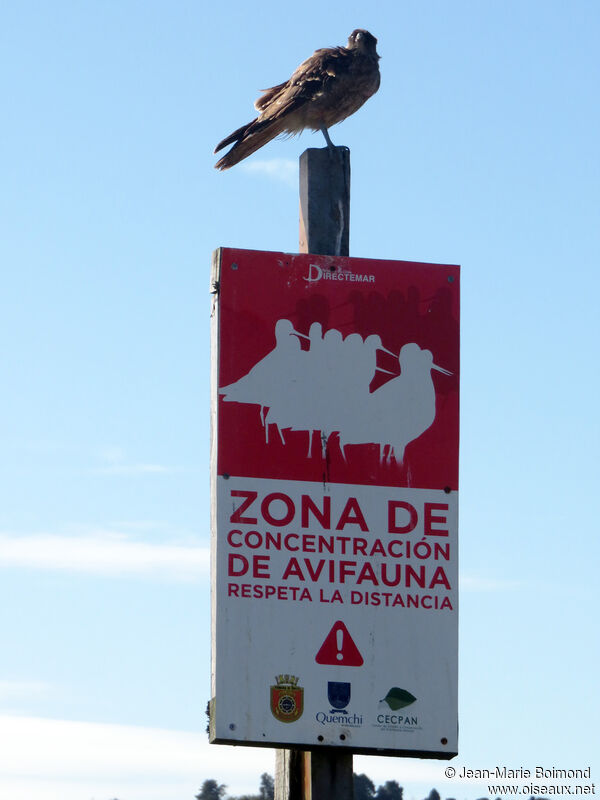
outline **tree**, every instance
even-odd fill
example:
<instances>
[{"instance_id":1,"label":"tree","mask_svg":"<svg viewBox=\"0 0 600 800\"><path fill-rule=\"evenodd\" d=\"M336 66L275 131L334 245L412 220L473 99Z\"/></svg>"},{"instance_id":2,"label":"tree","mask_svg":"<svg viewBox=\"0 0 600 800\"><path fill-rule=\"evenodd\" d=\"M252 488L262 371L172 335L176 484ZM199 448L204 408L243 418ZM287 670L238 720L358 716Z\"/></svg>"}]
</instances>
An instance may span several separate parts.
<instances>
[{"instance_id":1,"label":"tree","mask_svg":"<svg viewBox=\"0 0 600 800\"><path fill-rule=\"evenodd\" d=\"M274 800L274 780L272 776L267 773L263 773L260 778L260 785L258 794L236 796L229 796L226 800Z\"/></svg>"},{"instance_id":2,"label":"tree","mask_svg":"<svg viewBox=\"0 0 600 800\"><path fill-rule=\"evenodd\" d=\"M224 795L226 790L226 786L222 784L220 786L214 779L208 779L203 783L199 793L195 796L196 800L220 800Z\"/></svg>"},{"instance_id":3,"label":"tree","mask_svg":"<svg viewBox=\"0 0 600 800\"><path fill-rule=\"evenodd\" d=\"M374 800L403 800L403 790L395 780L389 780L384 784L379 786Z\"/></svg>"},{"instance_id":4,"label":"tree","mask_svg":"<svg viewBox=\"0 0 600 800\"><path fill-rule=\"evenodd\" d=\"M373 783L366 774L359 774L353 773L354 795L354 800L374 800L375 796L375 787Z\"/></svg>"},{"instance_id":5,"label":"tree","mask_svg":"<svg viewBox=\"0 0 600 800\"><path fill-rule=\"evenodd\" d=\"M260 800L274 800L274 780L272 776L267 773L263 773L260 778L259 795Z\"/></svg>"},{"instance_id":6,"label":"tree","mask_svg":"<svg viewBox=\"0 0 600 800\"><path fill-rule=\"evenodd\" d=\"M228 800L260 800L260 799L259 795L243 795L239 796L230 796L226 799Z\"/></svg>"},{"instance_id":7,"label":"tree","mask_svg":"<svg viewBox=\"0 0 600 800\"><path fill-rule=\"evenodd\" d=\"M430 793L427 799L428 800L440 800L440 795L438 791L434 788L433 788Z\"/></svg>"}]
</instances>

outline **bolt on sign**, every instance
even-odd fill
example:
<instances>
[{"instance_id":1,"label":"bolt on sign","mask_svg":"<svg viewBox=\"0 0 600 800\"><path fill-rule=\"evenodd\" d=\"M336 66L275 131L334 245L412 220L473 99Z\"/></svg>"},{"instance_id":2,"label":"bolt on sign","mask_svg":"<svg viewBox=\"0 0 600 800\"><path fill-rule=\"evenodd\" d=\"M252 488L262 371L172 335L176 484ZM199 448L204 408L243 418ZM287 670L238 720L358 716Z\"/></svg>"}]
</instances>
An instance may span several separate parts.
<instances>
[{"instance_id":1,"label":"bolt on sign","mask_svg":"<svg viewBox=\"0 0 600 800\"><path fill-rule=\"evenodd\" d=\"M211 483L212 487L213 611L211 742L305 748L336 746L363 753L449 758L457 753L457 531L459 371L459 266L227 249L219 249L213 259Z\"/></svg>"}]
</instances>

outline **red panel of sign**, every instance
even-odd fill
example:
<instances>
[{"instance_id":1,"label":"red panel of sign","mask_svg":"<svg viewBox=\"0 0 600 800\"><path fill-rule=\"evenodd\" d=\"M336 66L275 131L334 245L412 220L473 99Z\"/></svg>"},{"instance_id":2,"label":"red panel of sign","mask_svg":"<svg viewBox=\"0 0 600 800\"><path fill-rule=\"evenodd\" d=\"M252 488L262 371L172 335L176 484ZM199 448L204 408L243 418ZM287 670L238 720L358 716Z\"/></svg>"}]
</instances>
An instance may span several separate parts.
<instances>
[{"instance_id":1,"label":"red panel of sign","mask_svg":"<svg viewBox=\"0 0 600 800\"><path fill-rule=\"evenodd\" d=\"M220 274L221 295L220 308L219 416L221 428L229 433L219 440L218 473L314 481L327 482L458 489L458 268L439 265L226 250L227 265ZM322 433L328 433L327 460L323 459Z\"/></svg>"}]
</instances>

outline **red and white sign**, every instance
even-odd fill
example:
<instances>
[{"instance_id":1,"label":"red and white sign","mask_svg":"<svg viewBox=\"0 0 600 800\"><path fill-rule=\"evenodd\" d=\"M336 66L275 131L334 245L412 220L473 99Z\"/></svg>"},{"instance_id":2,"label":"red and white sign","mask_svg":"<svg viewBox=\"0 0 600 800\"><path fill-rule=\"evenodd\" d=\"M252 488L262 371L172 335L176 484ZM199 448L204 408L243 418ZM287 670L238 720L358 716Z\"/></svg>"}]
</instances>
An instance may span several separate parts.
<instances>
[{"instance_id":1,"label":"red and white sign","mask_svg":"<svg viewBox=\"0 0 600 800\"><path fill-rule=\"evenodd\" d=\"M457 266L221 249L214 261L212 490L213 498L213 696L211 741L284 746L343 746L355 751L451 758L457 751L457 569L459 270Z\"/></svg>"}]
</instances>

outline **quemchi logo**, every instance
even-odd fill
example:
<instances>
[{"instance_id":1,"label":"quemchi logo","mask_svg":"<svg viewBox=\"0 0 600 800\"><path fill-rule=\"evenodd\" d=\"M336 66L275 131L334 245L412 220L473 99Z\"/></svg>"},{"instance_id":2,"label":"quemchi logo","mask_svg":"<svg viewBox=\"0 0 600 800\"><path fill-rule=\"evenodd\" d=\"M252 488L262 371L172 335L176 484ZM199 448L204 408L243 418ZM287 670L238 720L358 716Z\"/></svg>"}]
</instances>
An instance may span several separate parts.
<instances>
[{"instance_id":1,"label":"quemchi logo","mask_svg":"<svg viewBox=\"0 0 600 800\"><path fill-rule=\"evenodd\" d=\"M293 722L300 718L303 712L303 699L304 689L298 685L299 678L295 676L286 674L276 675L276 684L270 687L270 701L271 711L274 717L280 722L289 723Z\"/></svg>"},{"instance_id":2,"label":"quemchi logo","mask_svg":"<svg viewBox=\"0 0 600 800\"><path fill-rule=\"evenodd\" d=\"M328 684L328 689L327 693L329 702L333 707L331 713L335 713L335 710L342 711L342 713L346 714L345 708L348 706L351 696L351 684L348 682L336 682L330 681Z\"/></svg>"},{"instance_id":3,"label":"quemchi logo","mask_svg":"<svg viewBox=\"0 0 600 800\"><path fill-rule=\"evenodd\" d=\"M417 698L407 690L394 686L388 691L386 695L379 703L380 707L388 707L377 714L375 726L383 730L401 731L410 731L420 729L417 715L409 714L389 713L396 712L416 702Z\"/></svg>"},{"instance_id":4,"label":"quemchi logo","mask_svg":"<svg viewBox=\"0 0 600 800\"><path fill-rule=\"evenodd\" d=\"M323 280L327 280L351 282L356 282L375 283L375 275L355 273L350 270L345 270L340 266L332 265L323 267L315 264L309 264L308 276L304 276L304 281L313 282Z\"/></svg>"},{"instance_id":5,"label":"quemchi logo","mask_svg":"<svg viewBox=\"0 0 600 800\"><path fill-rule=\"evenodd\" d=\"M351 684L347 682L336 682L328 681L327 696L328 700L331 707L329 712L319 711L315 716L316 720L323 725L328 724L342 724L347 727L360 727L363 722L362 715L356 714L351 714L346 710L351 698Z\"/></svg>"}]
</instances>

